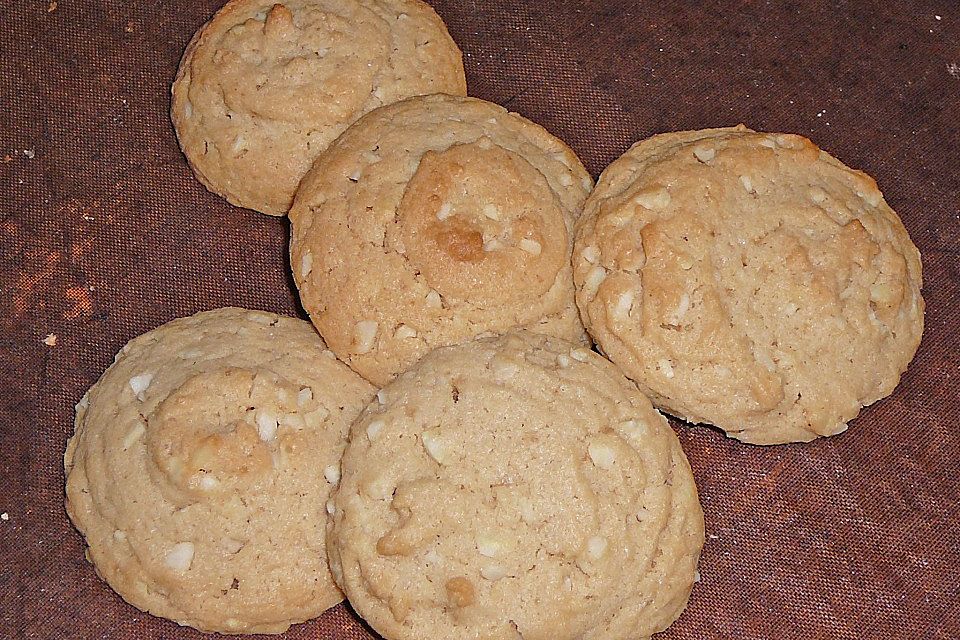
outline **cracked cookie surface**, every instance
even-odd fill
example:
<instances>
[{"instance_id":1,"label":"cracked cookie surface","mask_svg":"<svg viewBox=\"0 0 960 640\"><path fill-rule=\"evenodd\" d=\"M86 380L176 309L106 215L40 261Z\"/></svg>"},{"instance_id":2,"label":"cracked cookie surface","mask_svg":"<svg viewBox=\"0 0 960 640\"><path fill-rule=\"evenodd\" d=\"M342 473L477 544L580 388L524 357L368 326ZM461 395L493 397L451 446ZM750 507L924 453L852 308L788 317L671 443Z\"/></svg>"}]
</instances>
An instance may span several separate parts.
<instances>
[{"instance_id":1,"label":"cracked cookie surface","mask_svg":"<svg viewBox=\"0 0 960 640\"><path fill-rule=\"evenodd\" d=\"M406 100L368 114L341 136L304 179L291 212L291 265L303 306L333 351L362 375L380 386L434 347L453 344L485 332L501 332L517 325L573 340L586 340L574 301L570 258L574 222L593 183L572 150L539 126L492 103L470 98L430 96Z\"/></svg>"},{"instance_id":2,"label":"cracked cookie surface","mask_svg":"<svg viewBox=\"0 0 960 640\"><path fill-rule=\"evenodd\" d=\"M437 14L421 0L288 0L282 4L269 0L231 0L195 34L184 55L172 91L171 116L182 148L198 178L207 188L235 204L275 216L287 213L299 182L319 154L356 119L374 108L416 95L438 93L465 95L466 87L460 52Z\"/></svg>"},{"instance_id":3,"label":"cracked cookie surface","mask_svg":"<svg viewBox=\"0 0 960 640\"><path fill-rule=\"evenodd\" d=\"M339 475L339 460L350 424L375 390L328 351L309 323L264 312L225 308L175 320L132 340L77 406L76 429L65 453L68 513L88 543L87 556L110 586L135 607L202 630L229 633L278 633L295 623L317 616L343 599L328 570L324 545L325 502Z\"/></svg>"},{"instance_id":4,"label":"cracked cookie surface","mask_svg":"<svg viewBox=\"0 0 960 640\"><path fill-rule=\"evenodd\" d=\"M742 127L662 134L636 144L605 170L578 223L574 260L577 300L585 325L603 351L663 410L693 422L714 424L741 441L764 444L809 440L842 432L862 407L890 394L918 348L923 326L920 256L896 213L886 204L873 178L845 166L802 136L758 133Z\"/></svg>"},{"instance_id":5,"label":"cracked cookie surface","mask_svg":"<svg viewBox=\"0 0 960 640\"><path fill-rule=\"evenodd\" d=\"M704 536L703 519L690 467L671 428L645 397L611 363L580 345L523 330L433 351L379 393L353 425L343 459L341 482L333 497L327 544L332 571L355 610L388 640L484 638L640 639L666 628L683 610L691 589Z\"/></svg>"}]
</instances>

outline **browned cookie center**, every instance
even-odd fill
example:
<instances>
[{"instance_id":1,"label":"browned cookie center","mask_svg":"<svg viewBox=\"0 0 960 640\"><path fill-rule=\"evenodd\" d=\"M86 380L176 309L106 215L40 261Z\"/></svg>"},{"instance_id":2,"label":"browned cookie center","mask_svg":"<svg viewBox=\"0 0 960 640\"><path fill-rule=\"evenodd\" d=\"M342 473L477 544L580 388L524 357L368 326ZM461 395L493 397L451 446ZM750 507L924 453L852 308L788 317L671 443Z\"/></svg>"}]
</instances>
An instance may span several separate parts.
<instances>
[{"instance_id":1,"label":"browned cookie center","mask_svg":"<svg viewBox=\"0 0 960 640\"><path fill-rule=\"evenodd\" d=\"M442 295L460 299L468 298L480 304L508 305L532 296L540 296L550 289L564 263L568 238L561 205L542 174L520 156L483 138L477 142L455 145L441 152L427 151L408 185L398 209L398 219L407 257L431 287ZM512 282L509 290L502 285L505 281Z\"/></svg>"}]
</instances>

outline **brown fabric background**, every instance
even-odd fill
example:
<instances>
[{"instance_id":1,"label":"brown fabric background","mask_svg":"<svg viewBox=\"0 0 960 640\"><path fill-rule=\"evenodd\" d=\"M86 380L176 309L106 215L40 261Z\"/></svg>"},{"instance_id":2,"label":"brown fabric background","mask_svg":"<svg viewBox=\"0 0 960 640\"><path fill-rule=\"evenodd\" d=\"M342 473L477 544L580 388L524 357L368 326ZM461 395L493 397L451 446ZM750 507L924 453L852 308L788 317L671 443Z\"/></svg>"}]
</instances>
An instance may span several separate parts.
<instances>
[{"instance_id":1,"label":"brown fabric background","mask_svg":"<svg viewBox=\"0 0 960 640\"><path fill-rule=\"evenodd\" d=\"M927 330L919 353L894 395L866 410L845 435L812 444L761 448L737 444L708 428L674 424L695 470L710 534L701 561L702 578L685 613L663 639L749 638L806 639L960 638L960 435L960 260L960 5L955 0L828 2L822 0L698 2L439 0L434 4L463 49L471 93L519 111L568 141L595 176L635 140L663 131L746 123L757 129L801 133L876 179L924 255ZM0 638L200 638L201 634L136 611L98 580L63 509L62 450L71 431L74 405L128 339L175 317L228 304L300 314L286 266L287 222L232 207L196 183L178 149L167 114L169 86L185 43L220 1L0 0L0 170L0 510L10 517L0 521ZM290 631L287 638L372 638L345 605ZM55 347L41 342L49 332L59 336Z\"/></svg>"}]
</instances>

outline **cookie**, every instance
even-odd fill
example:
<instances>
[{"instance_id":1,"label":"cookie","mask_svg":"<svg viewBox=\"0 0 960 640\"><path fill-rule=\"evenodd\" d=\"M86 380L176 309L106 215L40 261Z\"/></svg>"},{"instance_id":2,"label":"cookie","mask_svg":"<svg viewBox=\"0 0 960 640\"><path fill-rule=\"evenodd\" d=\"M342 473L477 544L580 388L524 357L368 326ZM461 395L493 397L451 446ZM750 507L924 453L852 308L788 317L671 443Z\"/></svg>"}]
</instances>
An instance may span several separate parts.
<instances>
[{"instance_id":1,"label":"cookie","mask_svg":"<svg viewBox=\"0 0 960 640\"><path fill-rule=\"evenodd\" d=\"M332 356L309 323L264 312L225 308L175 320L132 340L77 406L76 431L65 451L67 511L88 544L87 556L103 579L128 602L143 610L201 630L228 633L276 633L319 614L343 599L328 570L324 541L325 501L339 475L339 460L350 424L374 394L373 388Z\"/></svg>"},{"instance_id":2,"label":"cookie","mask_svg":"<svg viewBox=\"0 0 960 640\"><path fill-rule=\"evenodd\" d=\"M641 639L665 628L682 612L693 584L704 535L703 518L690 468L673 431L642 394L609 361L574 343L523 331L435 350L381 391L353 425L342 463L342 480L335 493L327 543L332 571L356 611L387 640L461 640L465 638L538 638L595 640Z\"/></svg>"},{"instance_id":3,"label":"cookie","mask_svg":"<svg viewBox=\"0 0 960 640\"><path fill-rule=\"evenodd\" d=\"M485 332L501 332L518 325L571 340L586 340L575 305L570 260L574 223L593 182L571 149L541 127L494 104L471 98L433 96L410 99L369 113L343 134L305 177L291 212L291 266L302 304L334 353L379 387L435 347L457 343Z\"/></svg>"},{"instance_id":4,"label":"cookie","mask_svg":"<svg viewBox=\"0 0 960 640\"><path fill-rule=\"evenodd\" d=\"M347 126L369 110L415 95L441 93L465 95L466 89L461 53L434 10L419 0L290 0L282 4L269 0L231 0L195 34L183 57L172 90L171 116L181 147L200 182L235 205L283 216L289 208L298 184L315 159Z\"/></svg>"},{"instance_id":5,"label":"cookie","mask_svg":"<svg viewBox=\"0 0 960 640\"><path fill-rule=\"evenodd\" d=\"M850 169L799 135L758 133L743 127L663 134L638 143L605 170L578 224L574 261L578 303L584 322L599 347L663 410L692 422L714 424L741 441L762 444L806 441L843 432L862 407L890 394L916 351L923 329L920 256L896 213L886 203L873 178Z\"/></svg>"}]
</instances>

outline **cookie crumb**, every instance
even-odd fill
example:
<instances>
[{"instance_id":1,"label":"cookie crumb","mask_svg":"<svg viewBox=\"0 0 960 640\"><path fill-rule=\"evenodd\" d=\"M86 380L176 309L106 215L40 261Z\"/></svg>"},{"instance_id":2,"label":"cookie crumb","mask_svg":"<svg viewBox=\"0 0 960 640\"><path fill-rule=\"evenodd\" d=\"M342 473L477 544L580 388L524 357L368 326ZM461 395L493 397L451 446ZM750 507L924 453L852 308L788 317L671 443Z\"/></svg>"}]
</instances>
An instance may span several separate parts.
<instances>
[{"instance_id":1,"label":"cookie crumb","mask_svg":"<svg viewBox=\"0 0 960 640\"><path fill-rule=\"evenodd\" d=\"M24 151L23 149L23 154L29 159L33 159L35 156L35 151L31 149L25 149Z\"/></svg>"},{"instance_id":2,"label":"cookie crumb","mask_svg":"<svg viewBox=\"0 0 960 640\"><path fill-rule=\"evenodd\" d=\"M714 159L716 154L715 149L708 147L696 147L693 152L699 162L704 163L708 163Z\"/></svg>"},{"instance_id":3,"label":"cookie crumb","mask_svg":"<svg viewBox=\"0 0 960 640\"><path fill-rule=\"evenodd\" d=\"M42 342L46 345L52 347L57 345L58 340L58 336L54 333L50 333L44 338Z\"/></svg>"},{"instance_id":4,"label":"cookie crumb","mask_svg":"<svg viewBox=\"0 0 960 640\"><path fill-rule=\"evenodd\" d=\"M0 520L7 521L11 518L7 512L2 512L4 513L0 513Z\"/></svg>"},{"instance_id":5,"label":"cookie crumb","mask_svg":"<svg viewBox=\"0 0 960 640\"><path fill-rule=\"evenodd\" d=\"M58 6L58 2L56 0L52 0L48 5L47 9L47 13L51 13L57 10Z\"/></svg>"}]
</instances>

